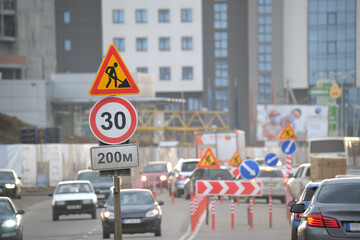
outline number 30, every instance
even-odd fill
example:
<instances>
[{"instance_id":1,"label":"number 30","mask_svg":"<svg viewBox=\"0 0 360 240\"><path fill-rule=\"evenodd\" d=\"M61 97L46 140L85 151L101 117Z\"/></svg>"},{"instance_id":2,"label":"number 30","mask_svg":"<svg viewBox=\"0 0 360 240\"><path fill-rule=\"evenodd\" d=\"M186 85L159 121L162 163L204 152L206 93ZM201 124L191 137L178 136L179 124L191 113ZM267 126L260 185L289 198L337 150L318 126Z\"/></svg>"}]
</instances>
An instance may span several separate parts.
<instances>
[{"instance_id":1,"label":"number 30","mask_svg":"<svg viewBox=\"0 0 360 240\"><path fill-rule=\"evenodd\" d=\"M119 111L120 112L116 112L114 118L114 122L113 124L112 117L111 113L107 112L102 113L101 116L101 117L105 117L105 122L107 122L107 126L105 125L101 125L101 127L105 130L110 130L114 124L116 128L120 130L124 128L126 123L125 115L123 112ZM121 125L119 125L119 120L120 120ZM118 118L122 118L120 119Z\"/></svg>"}]
</instances>

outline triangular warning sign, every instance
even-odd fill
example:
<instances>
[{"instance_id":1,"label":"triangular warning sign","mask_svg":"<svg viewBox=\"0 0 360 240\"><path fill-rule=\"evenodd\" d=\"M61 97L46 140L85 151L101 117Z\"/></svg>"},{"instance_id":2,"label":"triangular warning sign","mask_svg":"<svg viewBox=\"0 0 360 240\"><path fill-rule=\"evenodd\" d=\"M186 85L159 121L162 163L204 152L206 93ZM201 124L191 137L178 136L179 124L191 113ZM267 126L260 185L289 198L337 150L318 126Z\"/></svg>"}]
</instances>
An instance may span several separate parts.
<instances>
[{"instance_id":1,"label":"triangular warning sign","mask_svg":"<svg viewBox=\"0 0 360 240\"><path fill-rule=\"evenodd\" d=\"M297 138L297 137L294 132L294 131L290 125L289 122L285 127L279 138L279 139L284 140L296 140Z\"/></svg>"},{"instance_id":2,"label":"triangular warning sign","mask_svg":"<svg viewBox=\"0 0 360 240\"><path fill-rule=\"evenodd\" d=\"M220 164L219 163L215 156L210 147L208 147L201 159L197 165L197 168L220 168Z\"/></svg>"},{"instance_id":3,"label":"triangular warning sign","mask_svg":"<svg viewBox=\"0 0 360 240\"><path fill-rule=\"evenodd\" d=\"M232 157L232 158L229 163L229 166L238 167L239 167L242 161L242 160L237 150Z\"/></svg>"},{"instance_id":4,"label":"triangular warning sign","mask_svg":"<svg viewBox=\"0 0 360 240\"><path fill-rule=\"evenodd\" d=\"M98 71L95 79L89 92L89 96L108 95L120 95L135 94L139 94L140 91L137 85L126 66L113 43L111 44L104 59L103 60Z\"/></svg>"}]
</instances>

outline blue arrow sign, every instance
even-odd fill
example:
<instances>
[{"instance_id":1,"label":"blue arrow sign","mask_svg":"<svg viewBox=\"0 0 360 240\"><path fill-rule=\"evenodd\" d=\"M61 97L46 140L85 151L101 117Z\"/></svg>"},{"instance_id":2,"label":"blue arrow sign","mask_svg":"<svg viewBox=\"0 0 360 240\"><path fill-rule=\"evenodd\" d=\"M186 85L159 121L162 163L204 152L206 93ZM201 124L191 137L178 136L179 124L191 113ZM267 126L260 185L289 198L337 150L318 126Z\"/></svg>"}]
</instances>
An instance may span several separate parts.
<instances>
[{"instance_id":1,"label":"blue arrow sign","mask_svg":"<svg viewBox=\"0 0 360 240\"><path fill-rule=\"evenodd\" d=\"M290 155L294 154L294 153L296 150L296 143L292 140L287 140L283 142L281 146L282 152L286 155Z\"/></svg>"},{"instance_id":2,"label":"blue arrow sign","mask_svg":"<svg viewBox=\"0 0 360 240\"><path fill-rule=\"evenodd\" d=\"M250 180L257 177L259 173L259 166L257 162L253 160L248 159L241 163L240 168L240 172L241 176L245 178L246 179Z\"/></svg>"},{"instance_id":3,"label":"blue arrow sign","mask_svg":"<svg viewBox=\"0 0 360 240\"><path fill-rule=\"evenodd\" d=\"M270 167L275 167L277 164L279 160L279 158L277 154L275 153L269 153L266 155L264 160L266 165Z\"/></svg>"}]
</instances>

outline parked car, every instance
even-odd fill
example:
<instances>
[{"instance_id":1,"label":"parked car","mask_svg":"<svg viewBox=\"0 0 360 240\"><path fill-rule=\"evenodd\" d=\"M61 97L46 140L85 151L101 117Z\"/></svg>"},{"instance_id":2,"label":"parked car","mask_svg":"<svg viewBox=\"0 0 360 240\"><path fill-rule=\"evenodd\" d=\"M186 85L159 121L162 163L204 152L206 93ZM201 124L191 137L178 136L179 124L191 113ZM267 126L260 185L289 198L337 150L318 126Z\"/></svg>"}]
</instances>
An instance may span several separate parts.
<instances>
[{"instance_id":1,"label":"parked car","mask_svg":"<svg viewBox=\"0 0 360 240\"><path fill-rule=\"evenodd\" d=\"M72 181L65 181L59 182L53 193L49 195L53 197L52 202L52 213L53 221L57 221L60 215L79 214L91 214L92 219L96 219L96 212L97 198L94 190L90 182L86 180L76 180Z\"/></svg>"},{"instance_id":2,"label":"parked car","mask_svg":"<svg viewBox=\"0 0 360 240\"><path fill-rule=\"evenodd\" d=\"M13 198L21 198L22 187L21 178L17 176L16 172L14 170L10 169L0 169L0 196L7 196Z\"/></svg>"},{"instance_id":3,"label":"parked car","mask_svg":"<svg viewBox=\"0 0 360 240\"><path fill-rule=\"evenodd\" d=\"M121 212L122 224L122 233L142 233L151 232L155 234L155 236L161 236L161 229L162 211L160 205L164 205L164 201L155 201L151 191L146 189L125 189L120 191ZM103 231L103 238L110 238L110 234L114 234L114 195L111 193L104 208L101 213L101 219Z\"/></svg>"},{"instance_id":4,"label":"parked car","mask_svg":"<svg viewBox=\"0 0 360 240\"><path fill-rule=\"evenodd\" d=\"M311 163L304 163L306 164L301 164L297 169L294 176L293 177L290 173L289 179L287 184L288 184L290 192L294 198L299 198L307 183L311 181L310 171L311 165Z\"/></svg>"},{"instance_id":5,"label":"parked car","mask_svg":"<svg viewBox=\"0 0 360 240\"><path fill-rule=\"evenodd\" d=\"M310 239L360 239L360 177L354 178L336 178L323 180L315 193L307 210L304 203L299 203L291 207L291 212L302 214L298 230L297 236L299 240Z\"/></svg>"},{"instance_id":6,"label":"parked car","mask_svg":"<svg viewBox=\"0 0 360 240\"><path fill-rule=\"evenodd\" d=\"M264 198L268 203L269 195L269 190L270 182L272 185L272 199L278 199L282 202L280 203L285 203L286 189L286 187L282 172L281 170L275 168L267 167L265 168L261 167L258 175L254 181L261 181L262 185L262 196L255 198ZM239 180L243 180L243 178L240 174L237 178ZM249 198L248 197L244 199L246 199L248 202Z\"/></svg>"},{"instance_id":7,"label":"parked car","mask_svg":"<svg viewBox=\"0 0 360 240\"><path fill-rule=\"evenodd\" d=\"M153 161L151 162L150 162L145 166L140 178L142 182L144 182L148 184L148 186L152 186L155 182L157 186L163 187L167 187L168 185L167 179L172 169L171 163L169 162L162 161L156 162L157 161Z\"/></svg>"},{"instance_id":8,"label":"parked car","mask_svg":"<svg viewBox=\"0 0 360 240\"><path fill-rule=\"evenodd\" d=\"M184 185L184 195L185 199L190 199L190 180L194 181L193 182L193 193L195 194L196 185L196 181L199 180L234 180L234 178L227 168L223 167L219 168L196 168L192 173L190 177L185 180Z\"/></svg>"},{"instance_id":9,"label":"parked car","mask_svg":"<svg viewBox=\"0 0 360 240\"><path fill-rule=\"evenodd\" d=\"M170 185L173 181L174 183L174 193L175 197L180 197L184 192L184 185L185 179L189 177L194 169L195 169L200 159L186 159L180 158L176 165L170 174L168 180L168 184ZM171 194L171 187L169 187L169 194Z\"/></svg>"},{"instance_id":10,"label":"parked car","mask_svg":"<svg viewBox=\"0 0 360 240\"><path fill-rule=\"evenodd\" d=\"M86 169L88 170L82 170L78 171L77 181L78 180L86 180L90 181L94 189L97 196L98 204L99 207L103 207L107 200L110 194L110 188L114 185L113 178L109 176L101 177L100 176L99 171L94 170L90 170Z\"/></svg>"},{"instance_id":11,"label":"parked car","mask_svg":"<svg viewBox=\"0 0 360 240\"><path fill-rule=\"evenodd\" d=\"M307 209L313 196L317 189L320 183L321 182L309 182L305 187L297 203L301 203L305 204L305 210ZM291 218L292 231L291 232L291 240L297 240L297 229L300 223L300 219L301 213L292 213ZM295 200L288 203L288 204L290 207L296 204Z\"/></svg>"},{"instance_id":12,"label":"parked car","mask_svg":"<svg viewBox=\"0 0 360 240\"><path fill-rule=\"evenodd\" d=\"M23 218L22 216L25 212L22 210L17 210L15 205L11 199L7 197L0 197L0 239L18 240L22 240L23 238Z\"/></svg>"}]
</instances>

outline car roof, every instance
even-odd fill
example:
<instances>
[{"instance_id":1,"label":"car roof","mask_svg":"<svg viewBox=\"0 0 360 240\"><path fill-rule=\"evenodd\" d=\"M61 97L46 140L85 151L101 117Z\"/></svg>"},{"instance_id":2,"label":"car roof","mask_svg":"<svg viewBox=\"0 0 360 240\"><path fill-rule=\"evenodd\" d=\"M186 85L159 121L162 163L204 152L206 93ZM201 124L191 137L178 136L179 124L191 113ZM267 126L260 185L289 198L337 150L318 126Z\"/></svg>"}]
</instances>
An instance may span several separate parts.
<instances>
[{"instance_id":1,"label":"car roof","mask_svg":"<svg viewBox=\"0 0 360 240\"><path fill-rule=\"evenodd\" d=\"M150 161L152 162L148 162L147 165L160 164L167 164L167 162L163 161Z\"/></svg>"},{"instance_id":2,"label":"car roof","mask_svg":"<svg viewBox=\"0 0 360 240\"><path fill-rule=\"evenodd\" d=\"M14 172L14 170L12 169L0 169L0 172Z\"/></svg>"},{"instance_id":3,"label":"car roof","mask_svg":"<svg viewBox=\"0 0 360 240\"><path fill-rule=\"evenodd\" d=\"M200 160L200 158L193 158L185 159L181 158L180 160L179 158L179 163L180 161L183 162L199 162Z\"/></svg>"},{"instance_id":4,"label":"car roof","mask_svg":"<svg viewBox=\"0 0 360 240\"><path fill-rule=\"evenodd\" d=\"M98 170L86 169L82 170L80 170L79 169L78 174L86 172L100 172Z\"/></svg>"},{"instance_id":5,"label":"car roof","mask_svg":"<svg viewBox=\"0 0 360 240\"><path fill-rule=\"evenodd\" d=\"M8 197L4 196L0 196L0 200L7 200L11 202L11 199Z\"/></svg>"},{"instance_id":6,"label":"car roof","mask_svg":"<svg viewBox=\"0 0 360 240\"><path fill-rule=\"evenodd\" d=\"M360 185L360 177L350 177L348 178L335 178L327 179L323 180L323 184L325 185L336 184L342 183L340 184L353 183L359 183Z\"/></svg>"},{"instance_id":7,"label":"car roof","mask_svg":"<svg viewBox=\"0 0 360 240\"><path fill-rule=\"evenodd\" d=\"M81 183L87 183L91 184L90 181L86 180L70 180L66 181L62 181L58 182L58 185L66 184Z\"/></svg>"},{"instance_id":8,"label":"car roof","mask_svg":"<svg viewBox=\"0 0 360 240\"><path fill-rule=\"evenodd\" d=\"M311 166L311 163L304 163L300 165L299 166L299 167L306 166Z\"/></svg>"},{"instance_id":9,"label":"car roof","mask_svg":"<svg viewBox=\"0 0 360 240\"><path fill-rule=\"evenodd\" d=\"M319 186L321 182L311 182L307 183L308 184L304 187L306 188L310 188L317 187Z\"/></svg>"},{"instance_id":10,"label":"car roof","mask_svg":"<svg viewBox=\"0 0 360 240\"><path fill-rule=\"evenodd\" d=\"M124 192L150 192L151 194L151 191L147 189L122 189L119 191Z\"/></svg>"}]
</instances>

